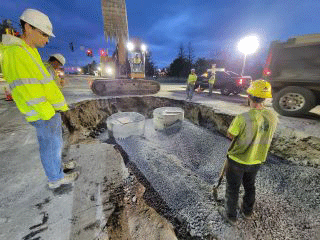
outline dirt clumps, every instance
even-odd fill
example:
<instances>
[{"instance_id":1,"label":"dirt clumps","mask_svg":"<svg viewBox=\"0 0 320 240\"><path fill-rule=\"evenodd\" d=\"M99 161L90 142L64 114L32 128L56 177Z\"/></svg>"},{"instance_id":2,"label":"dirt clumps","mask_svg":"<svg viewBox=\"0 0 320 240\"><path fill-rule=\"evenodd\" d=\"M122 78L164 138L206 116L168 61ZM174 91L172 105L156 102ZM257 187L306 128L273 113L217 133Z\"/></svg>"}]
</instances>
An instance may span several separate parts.
<instances>
[{"instance_id":1,"label":"dirt clumps","mask_svg":"<svg viewBox=\"0 0 320 240\"><path fill-rule=\"evenodd\" d=\"M111 192L109 201L115 205L114 211L108 220L107 225L107 229L110 239L130 239L167 240L173 240L177 239L172 224L168 222L165 218L161 216L152 208L146 204L143 196L145 192L145 188L137 180L132 174L127 180L125 184Z\"/></svg>"}]
</instances>

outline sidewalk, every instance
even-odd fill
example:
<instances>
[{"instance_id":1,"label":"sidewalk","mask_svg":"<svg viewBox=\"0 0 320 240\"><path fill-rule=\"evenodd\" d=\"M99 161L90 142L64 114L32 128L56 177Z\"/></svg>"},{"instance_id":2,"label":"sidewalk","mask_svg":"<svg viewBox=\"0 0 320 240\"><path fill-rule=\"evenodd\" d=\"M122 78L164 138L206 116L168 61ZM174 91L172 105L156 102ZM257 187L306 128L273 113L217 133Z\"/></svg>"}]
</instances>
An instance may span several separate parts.
<instances>
[{"instance_id":1,"label":"sidewalk","mask_svg":"<svg viewBox=\"0 0 320 240\"><path fill-rule=\"evenodd\" d=\"M109 216L113 213L114 207L108 200L110 193L121 184L128 173L119 153L109 144L93 141L70 146L65 157L65 161L74 160L79 164L80 175L78 179L72 186L66 185L52 191L47 188L47 180L40 159L37 139L35 129L25 121L13 102L7 102L0 98L0 163L1 167L0 174L0 239L21 240L41 239L48 240L85 240L98 238L107 240L106 233L102 230ZM107 212L104 207L109 208ZM105 189L109 185L113 186Z\"/></svg>"},{"instance_id":2,"label":"sidewalk","mask_svg":"<svg viewBox=\"0 0 320 240\"><path fill-rule=\"evenodd\" d=\"M7 102L0 100L2 111L0 115L0 162L1 166L0 179L0 239L35 239L32 237L43 237L40 239L53 240L59 239L64 240L69 239L71 224L70 220L72 215L73 192L55 196L54 193L46 188L47 180L42 167L40 159L37 140L35 131L33 127L24 121L20 113L13 102Z\"/></svg>"}]
</instances>

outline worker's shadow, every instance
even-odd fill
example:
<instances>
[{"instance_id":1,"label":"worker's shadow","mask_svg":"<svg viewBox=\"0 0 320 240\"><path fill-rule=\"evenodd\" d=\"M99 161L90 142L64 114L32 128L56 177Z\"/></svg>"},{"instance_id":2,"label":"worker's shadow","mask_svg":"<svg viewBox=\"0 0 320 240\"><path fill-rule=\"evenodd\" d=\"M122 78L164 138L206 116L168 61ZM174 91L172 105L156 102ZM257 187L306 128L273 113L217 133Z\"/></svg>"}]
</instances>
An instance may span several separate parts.
<instances>
[{"instance_id":1,"label":"worker's shadow","mask_svg":"<svg viewBox=\"0 0 320 240\"><path fill-rule=\"evenodd\" d=\"M55 197L56 196L60 196L62 195L71 193L73 189L73 185L71 183L69 184L64 184L53 190L52 191Z\"/></svg>"}]
</instances>

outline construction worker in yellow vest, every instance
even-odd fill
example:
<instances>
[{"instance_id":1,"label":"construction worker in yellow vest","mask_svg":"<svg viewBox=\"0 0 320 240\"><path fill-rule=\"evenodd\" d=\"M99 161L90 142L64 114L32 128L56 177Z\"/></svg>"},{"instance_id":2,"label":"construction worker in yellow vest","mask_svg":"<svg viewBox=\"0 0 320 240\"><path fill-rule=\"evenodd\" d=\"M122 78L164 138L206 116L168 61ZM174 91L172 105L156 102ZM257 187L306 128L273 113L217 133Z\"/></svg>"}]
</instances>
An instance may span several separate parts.
<instances>
[{"instance_id":1,"label":"construction worker in yellow vest","mask_svg":"<svg viewBox=\"0 0 320 240\"><path fill-rule=\"evenodd\" d=\"M140 54L136 54L134 58L133 59L133 66L134 72L140 72L142 71L141 66L142 68L142 61L139 55Z\"/></svg>"},{"instance_id":2,"label":"construction worker in yellow vest","mask_svg":"<svg viewBox=\"0 0 320 240\"><path fill-rule=\"evenodd\" d=\"M59 53L51 54L47 62L44 62L44 64L48 71L54 78L55 81L57 85L60 89L64 86L64 79L59 75L61 72L61 67L63 67L64 66L66 61L63 55Z\"/></svg>"},{"instance_id":3,"label":"construction worker in yellow vest","mask_svg":"<svg viewBox=\"0 0 320 240\"><path fill-rule=\"evenodd\" d=\"M1 58L0 60L4 78L9 85L12 95L17 107L25 117L26 121L35 127L39 143L40 156L43 167L48 180L48 186L52 189L56 188L63 184L68 184L74 181L78 177L79 173L64 174L61 158L61 154L63 146L61 120L60 112L66 112L68 108L63 95L44 65L37 49L48 44L50 37L54 37L52 30L52 25L48 17L43 13L34 9L26 9L21 15L20 20L23 33L21 38L9 35L3 35L3 41L0 47ZM72 162L64 166L70 168L74 168L74 163Z\"/></svg>"},{"instance_id":4,"label":"construction worker in yellow vest","mask_svg":"<svg viewBox=\"0 0 320 240\"><path fill-rule=\"evenodd\" d=\"M186 100L190 100L191 102L194 92L194 90L195 84L197 80L197 75L195 73L195 69L191 69L191 72L188 77L187 84L186 93L187 95Z\"/></svg>"},{"instance_id":5,"label":"construction worker in yellow vest","mask_svg":"<svg viewBox=\"0 0 320 240\"><path fill-rule=\"evenodd\" d=\"M228 136L232 141L227 153L227 161L225 166L226 180L227 179L225 208L223 207L218 208L219 213L233 226L237 220L237 209L240 185L242 184L245 191L242 203L240 209L243 218L247 219L251 218L255 201L255 181L257 173L260 167L266 160L269 148L278 122L278 118L275 112L271 110L265 109L263 103L266 98L272 98L270 82L262 80L255 80L247 90L248 96L250 103L250 110L235 117L228 130Z\"/></svg>"},{"instance_id":6,"label":"construction worker in yellow vest","mask_svg":"<svg viewBox=\"0 0 320 240\"><path fill-rule=\"evenodd\" d=\"M213 64L211 70L211 76L208 81L209 85L209 92L208 96L211 96L212 95L213 87L215 82L216 70L216 64Z\"/></svg>"}]
</instances>

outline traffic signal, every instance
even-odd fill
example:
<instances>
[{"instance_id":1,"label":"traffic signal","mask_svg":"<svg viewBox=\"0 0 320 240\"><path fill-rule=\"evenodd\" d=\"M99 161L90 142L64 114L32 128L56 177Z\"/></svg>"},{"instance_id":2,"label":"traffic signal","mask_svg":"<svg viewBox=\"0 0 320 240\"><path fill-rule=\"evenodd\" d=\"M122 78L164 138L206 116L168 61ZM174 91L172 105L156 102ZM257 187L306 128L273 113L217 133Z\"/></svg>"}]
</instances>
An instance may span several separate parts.
<instances>
[{"instance_id":1,"label":"traffic signal","mask_svg":"<svg viewBox=\"0 0 320 240\"><path fill-rule=\"evenodd\" d=\"M107 50L103 49L100 49L100 56L107 56Z\"/></svg>"},{"instance_id":2,"label":"traffic signal","mask_svg":"<svg viewBox=\"0 0 320 240\"><path fill-rule=\"evenodd\" d=\"M86 54L88 55L86 56L93 57L93 53L91 49L87 49Z\"/></svg>"},{"instance_id":3,"label":"traffic signal","mask_svg":"<svg viewBox=\"0 0 320 240\"><path fill-rule=\"evenodd\" d=\"M71 43L69 43L70 48L73 53L74 51L74 45L72 41Z\"/></svg>"}]
</instances>

